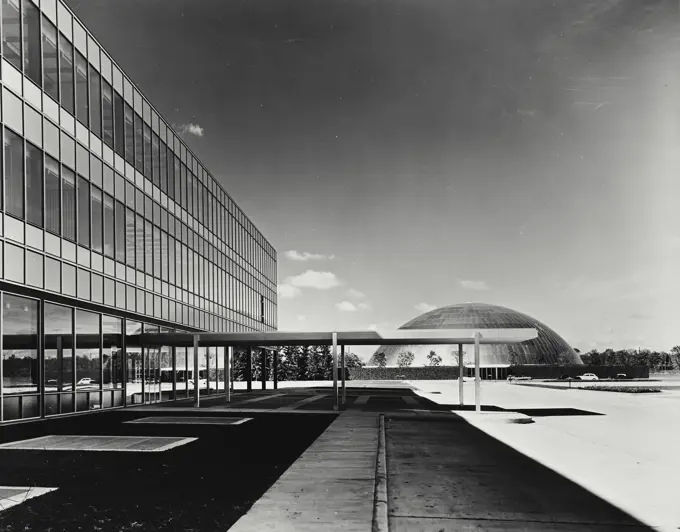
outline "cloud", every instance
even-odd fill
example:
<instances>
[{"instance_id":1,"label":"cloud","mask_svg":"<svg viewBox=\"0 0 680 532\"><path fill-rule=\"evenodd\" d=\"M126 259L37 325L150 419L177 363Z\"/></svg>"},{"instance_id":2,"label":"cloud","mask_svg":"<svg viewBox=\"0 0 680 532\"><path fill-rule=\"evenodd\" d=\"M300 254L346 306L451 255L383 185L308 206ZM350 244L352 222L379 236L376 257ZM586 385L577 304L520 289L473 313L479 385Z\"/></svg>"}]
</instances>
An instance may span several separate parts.
<instances>
[{"instance_id":1,"label":"cloud","mask_svg":"<svg viewBox=\"0 0 680 532\"><path fill-rule=\"evenodd\" d=\"M484 281L466 280L459 280L459 285L463 288L467 290L481 291L485 291L490 289L488 285Z\"/></svg>"},{"instance_id":2,"label":"cloud","mask_svg":"<svg viewBox=\"0 0 680 532\"><path fill-rule=\"evenodd\" d=\"M415 305L415 309L422 313L430 312L431 311L436 309L437 307L434 305L423 302L422 302Z\"/></svg>"},{"instance_id":3,"label":"cloud","mask_svg":"<svg viewBox=\"0 0 680 532\"><path fill-rule=\"evenodd\" d=\"M341 285L342 284L335 274L331 272L324 272L312 270L308 270L303 273L295 276L289 277L285 283L298 288L311 288L321 290L327 290Z\"/></svg>"},{"instance_id":4,"label":"cloud","mask_svg":"<svg viewBox=\"0 0 680 532\"><path fill-rule=\"evenodd\" d=\"M301 290L297 287L287 283L284 283L277 286L277 292L278 296L284 299L292 299L300 295L301 295Z\"/></svg>"},{"instance_id":5,"label":"cloud","mask_svg":"<svg viewBox=\"0 0 680 532\"><path fill-rule=\"evenodd\" d=\"M336 308L341 311L346 312L354 312L358 310L358 308L352 303L348 301L341 301L343 302L336 303Z\"/></svg>"},{"instance_id":6,"label":"cloud","mask_svg":"<svg viewBox=\"0 0 680 532\"><path fill-rule=\"evenodd\" d=\"M375 324L369 324L367 327L368 330L376 331L378 328L379 327Z\"/></svg>"},{"instance_id":7,"label":"cloud","mask_svg":"<svg viewBox=\"0 0 680 532\"><path fill-rule=\"evenodd\" d=\"M312 260L333 260L335 257L335 255L328 255L306 252L299 252L295 250L289 250L284 252L284 255L287 259L295 261L302 261L304 262Z\"/></svg>"},{"instance_id":8,"label":"cloud","mask_svg":"<svg viewBox=\"0 0 680 532\"><path fill-rule=\"evenodd\" d=\"M347 295L349 298L356 299L363 299L366 295L360 291L353 288L352 288L348 290Z\"/></svg>"},{"instance_id":9,"label":"cloud","mask_svg":"<svg viewBox=\"0 0 680 532\"><path fill-rule=\"evenodd\" d=\"M369 310L372 308L369 302L362 302L357 305L358 309L363 310Z\"/></svg>"},{"instance_id":10,"label":"cloud","mask_svg":"<svg viewBox=\"0 0 680 532\"><path fill-rule=\"evenodd\" d=\"M182 133L188 133L200 137L204 137L204 129L200 125L192 123L188 123L186 124L181 124L179 127L179 131Z\"/></svg>"}]
</instances>

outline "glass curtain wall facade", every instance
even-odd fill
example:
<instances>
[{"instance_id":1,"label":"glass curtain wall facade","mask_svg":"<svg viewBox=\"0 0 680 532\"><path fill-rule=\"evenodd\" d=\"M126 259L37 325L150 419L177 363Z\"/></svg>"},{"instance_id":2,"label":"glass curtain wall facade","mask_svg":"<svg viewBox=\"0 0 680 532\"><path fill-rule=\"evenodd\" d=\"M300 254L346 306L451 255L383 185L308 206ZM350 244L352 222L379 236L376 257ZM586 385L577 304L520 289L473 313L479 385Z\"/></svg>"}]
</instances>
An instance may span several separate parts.
<instances>
[{"instance_id":1,"label":"glass curtain wall facade","mask_svg":"<svg viewBox=\"0 0 680 532\"><path fill-rule=\"evenodd\" d=\"M277 329L276 251L76 17L60 0L0 0L0 121L3 145L0 155L0 267L2 362L1 391L3 421L190 396L193 392L193 350L138 346L133 339L144 329L160 331L264 331ZM220 354L198 352L202 358L200 382L214 382Z\"/></svg>"}]
</instances>

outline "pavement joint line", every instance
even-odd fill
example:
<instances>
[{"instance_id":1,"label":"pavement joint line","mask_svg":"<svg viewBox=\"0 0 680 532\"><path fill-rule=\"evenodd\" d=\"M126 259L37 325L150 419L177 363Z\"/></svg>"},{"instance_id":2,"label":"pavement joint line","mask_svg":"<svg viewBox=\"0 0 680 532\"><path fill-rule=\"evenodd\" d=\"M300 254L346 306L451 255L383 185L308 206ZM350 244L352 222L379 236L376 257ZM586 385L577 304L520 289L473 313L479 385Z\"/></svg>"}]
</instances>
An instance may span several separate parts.
<instances>
[{"instance_id":1,"label":"pavement joint line","mask_svg":"<svg viewBox=\"0 0 680 532\"><path fill-rule=\"evenodd\" d=\"M387 478L385 430L385 418L384 414L379 414L379 425L378 446L376 460L374 508L372 527L372 532L388 532L389 528L388 511Z\"/></svg>"},{"instance_id":2,"label":"pavement joint line","mask_svg":"<svg viewBox=\"0 0 680 532\"><path fill-rule=\"evenodd\" d=\"M244 400L243 401L239 401L235 404L253 403L254 402L265 401L265 400L283 396L288 394L283 393L280 393L276 394L268 394L253 398Z\"/></svg>"},{"instance_id":3,"label":"pavement joint line","mask_svg":"<svg viewBox=\"0 0 680 532\"><path fill-rule=\"evenodd\" d=\"M298 401L294 403L287 405L282 406L276 409L277 410L296 409L309 403L311 403L323 398L327 397L327 394L320 395L314 395Z\"/></svg>"},{"instance_id":4,"label":"pavement joint line","mask_svg":"<svg viewBox=\"0 0 680 532\"><path fill-rule=\"evenodd\" d=\"M463 521L478 521L501 522L543 523L576 525L581 526L614 526L624 528L632 528L639 529L648 525L634 524L606 521L607 522L595 521L578 521L547 519L546 520L517 518L517 519L502 518L484 517L480 516L470 517L433 516L408 514L394 514L390 513L389 517L395 518L408 519L412 518L415 519L440 520L454 521L458 520Z\"/></svg>"}]
</instances>

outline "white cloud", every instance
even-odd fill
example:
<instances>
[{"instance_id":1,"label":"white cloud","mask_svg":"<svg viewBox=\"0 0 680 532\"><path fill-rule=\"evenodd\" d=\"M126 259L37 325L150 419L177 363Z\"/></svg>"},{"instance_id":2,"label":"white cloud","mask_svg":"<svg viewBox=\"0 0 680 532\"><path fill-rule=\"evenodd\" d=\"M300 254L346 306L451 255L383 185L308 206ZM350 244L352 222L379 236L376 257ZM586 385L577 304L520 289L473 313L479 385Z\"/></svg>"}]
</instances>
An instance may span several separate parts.
<instances>
[{"instance_id":1,"label":"white cloud","mask_svg":"<svg viewBox=\"0 0 680 532\"><path fill-rule=\"evenodd\" d=\"M348 301L341 301L343 302L336 303L336 308L341 311L346 312L354 312L358 310L356 306L352 303Z\"/></svg>"},{"instance_id":2,"label":"white cloud","mask_svg":"<svg viewBox=\"0 0 680 532\"><path fill-rule=\"evenodd\" d=\"M284 299L292 299L300 295L301 295L301 290L297 287L287 283L285 283L277 286L277 292L278 296Z\"/></svg>"},{"instance_id":3,"label":"white cloud","mask_svg":"<svg viewBox=\"0 0 680 532\"><path fill-rule=\"evenodd\" d=\"M415 305L415 309L422 313L425 313L433 310L437 308L435 305L430 304L423 302L422 302Z\"/></svg>"},{"instance_id":4,"label":"white cloud","mask_svg":"<svg viewBox=\"0 0 680 532\"><path fill-rule=\"evenodd\" d=\"M369 324L367 328L368 329L374 331L376 331L378 328L379 327L375 324Z\"/></svg>"},{"instance_id":5,"label":"white cloud","mask_svg":"<svg viewBox=\"0 0 680 532\"><path fill-rule=\"evenodd\" d=\"M365 302L360 302L357 307L361 310L369 310L372 308L370 304L371 303Z\"/></svg>"},{"instance_id":6,"label":"white cloud","mask_svg":"<svg viewBox=\"0 0 680 532\"><path fill-rule=\"evenodd\" d=\"M360 291L353 288L352 288L348 290L347 295L349 298L356 299L363 299L366 295Z\"/></svg>"},{"instance_id":7,"label":"white cloud","mask_svg":"<svg viewBox=\"0 0 680 532\"><path fill-rule=\"evenodd\" d=\"M284 256L290 260L297 261L323 260L333 260L335 257L335 255L328 255L306 252L299 252L295 250L289 250L284 252Z\"/></svg>"},{"instance_id":8,"label":"white cloud","mask_svg":"<svg viewBox=\"0 0 680 532\"><path fill-rule=\"evenodd\" d=\"M183 133L188 133L200 137L204 136L204 129L200 125L192 123L186 123L188 124L183 124L179 126L179 130Z\"/></svg>"},{"instance_id":9,"label":"white cloud","mask_svg":"<svg viewBox=\"0 0 680 532\"><path fill-rule=\"evenodd\" d=\"M489 290L489 286L484 281L466 280L459 280L459 283L462 288L469 290L480 291L484 291Z\"/></svg>"},{"instance_id":10,"label":"white cloud","mask_svg":"<svg viewBox=\"0 0 680 532\"><path fill-rule=\"evenodd\" d=\"M323 272L311 270L307 270L307 271L296 276L289 277L286 281L286 283L298 288L311 288L321 290L327 290L341 285L342 284L335 274L331 272Z\"/></svg>"}]
</instances>

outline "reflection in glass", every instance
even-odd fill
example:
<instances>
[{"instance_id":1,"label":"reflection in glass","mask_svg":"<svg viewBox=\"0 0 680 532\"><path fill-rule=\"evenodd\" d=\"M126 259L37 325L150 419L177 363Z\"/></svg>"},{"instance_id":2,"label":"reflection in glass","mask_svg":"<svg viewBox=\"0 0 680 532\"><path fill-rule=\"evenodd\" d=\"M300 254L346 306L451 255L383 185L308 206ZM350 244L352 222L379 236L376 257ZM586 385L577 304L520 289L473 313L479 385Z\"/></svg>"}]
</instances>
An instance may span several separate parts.
<instances>
[{"instance_id":1,"label":"reflection in glass","mask_svg":"<svg viewBox=\"0 0 680 532\"><path fill-rule=\"evenodd\" d=\"M60 64L61 105L72 114L74 113L74 81L73 58L73 46L61 33L59 37Z\"/></svg>"},{"instance_id":2,"label":"reflection in glass","mask_svg":"<svg viewBox=\"0 0 680 532\"><path fill-rule=\"evenodd\" d=\"M75 174L69 169L62 165L62 170L61 174L62 178L63 212L63 236L68 239L74 241L76 234L75 228L76 216L76 199Z\"/></svg>"},{"instance_id":3,"label":"reflection in glass","mask_svg":"<svg viewBox=\"0 0 680 532\"><path fill-rule=\"evenodd\" d=\"M30 223L39 227L43 227L43 155L42 150L26 142L26 189L27 221Z\"/></svg>"},{"instance_id":4,"label":"reflection in glass","mask_svg":"<svg viewBox=\"0 0 680 532\"><path fill-rule=\"evenodd\" d=\"M2 358L3 382L2 392L4 396L18 394L37 393L39 372L38 361L38 301L5 293L3 297L2 324L3 353ZM22 412L22 401L4 401L4 420L21 418L40 414L32 409L28 412Z\"/></svg>"},{"instance_id":5,"label":"reflection in glass","mask_svg":"<svg viewBox=\"0 0 680 532\"><path fill-rule=\"evenodd\" d=\"M99 408L101 404L98 391L101 384L100 329L100 314L76 309L76 348L75 352L76 360L76 391L88 393L78 394L77 403L77 410Z\"/></svg>"},{"instance_id":6,"label":"reflection in glass","mask_svg":"<svg viewBox=\"0 0 680 532\"><path fill-rule=\"evenodd\" d=\"M47 17L42 16L43 48L43 88L46 93L58 102L59 100L59 74L58 63L57 40L57 30Z\"/></svg>"},{"instance_id":7,"label":"reflection in glass","mask_svg":"<svg viewBox=\"0 0 680 532\"><path fill-rule=\"evenodd\" d=\"M101 80L100 75L94 67L90 64L89 69L89 83L90 101L94 103L90 107L90 130L99 137L101 137L101 109L99 103L101 100Z\"/></svg>"},{"instance_id":8,"label":"reflection in glass","mask_svg":"<svg viewBox=\"0 0 680 532\"><path fill-rule=\"evenodd\" d=\"M123 384L124 372L122 350L122 320L111 316L103 315L102 320L103 346L103 357L102 361L103 369L103 387L121 389Z\"/></svg>"},{"instance_id":9,"label":"reflection in glass","mask_svg":"<svg viewBox=\"0 0 680 532\"><path fill-rule=\"evenodd\" d=\"M6 212L22 219L24 218L24 184L23 167L24 163L23 150L23 139L5 127L4 134L4 152Z\"/></svg>"},{"instance_id":10,"label":"reflection in glass","mask_svg":"<svg viewBox=\"0 0 680 532\"><path fill-rule=\"evenodd\" d=\"M127 366L127 395L128 397L127 404L136 404L142 402L143 365L142 360L140 338L142 327L141 323L128 320L125 323Z\"/></svg>"},{"instance_id":11,"label":"reflection in glass","mask_svg":"<svg viewBox=\"0 0 680 532\"><path fill-rule=\"evenodd\" d=\"M49 231L58 235L60 234L61 207L61 191L59 171L59 165L57 161L46 154L45 159L44 177L45 181L45 228Z\"/></svg>"}]
</instances>

